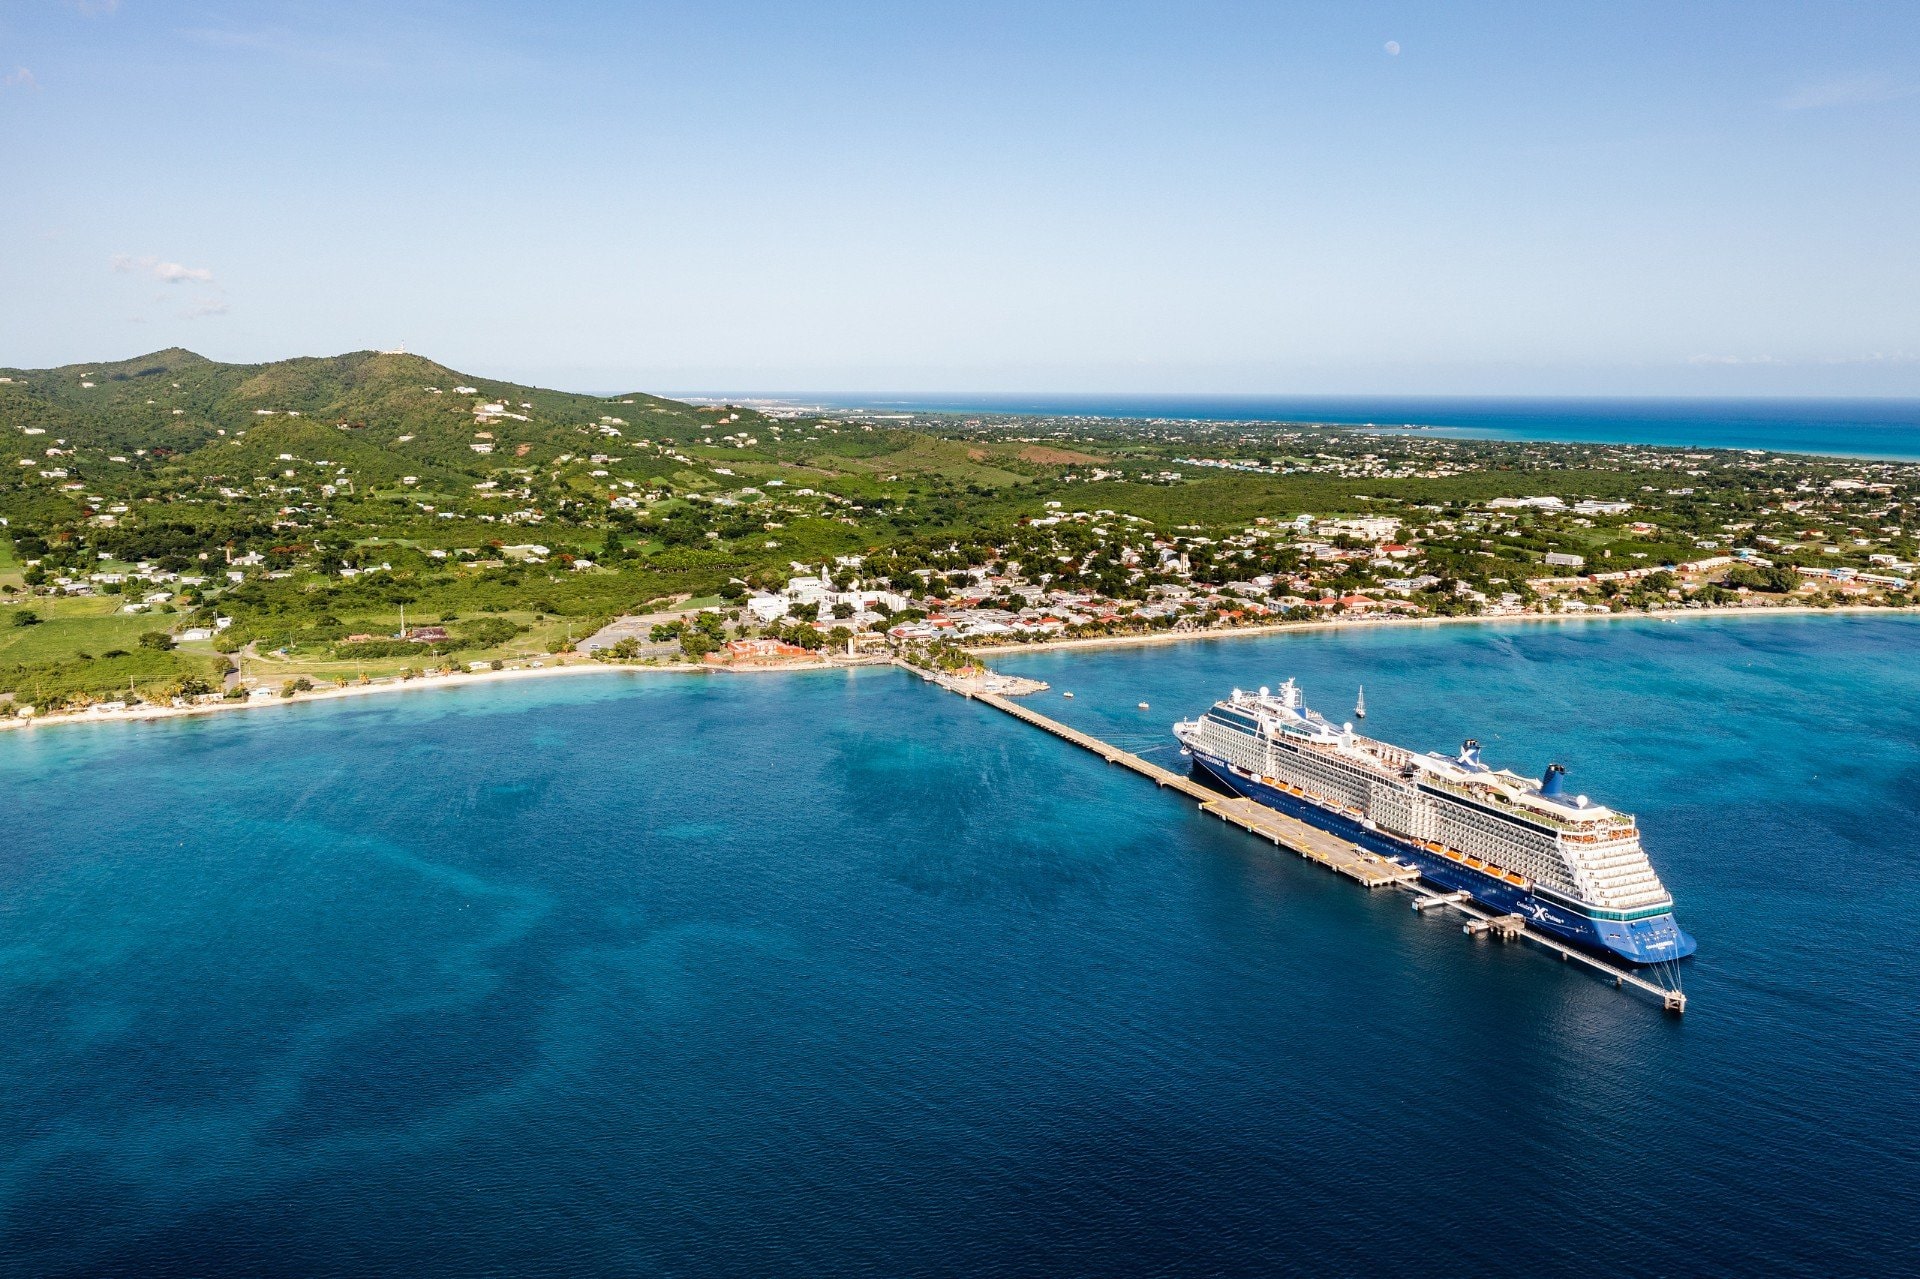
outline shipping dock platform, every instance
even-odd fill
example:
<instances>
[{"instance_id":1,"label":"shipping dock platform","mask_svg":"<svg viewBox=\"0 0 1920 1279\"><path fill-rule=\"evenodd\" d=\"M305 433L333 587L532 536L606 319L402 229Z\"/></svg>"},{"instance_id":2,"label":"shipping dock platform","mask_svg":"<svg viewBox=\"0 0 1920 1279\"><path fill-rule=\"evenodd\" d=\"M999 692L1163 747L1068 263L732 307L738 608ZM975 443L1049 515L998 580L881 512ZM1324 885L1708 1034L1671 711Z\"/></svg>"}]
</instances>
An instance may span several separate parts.
<instances>
[{"instance_id":1,"label":"shipping dock platform","mask_svg":"<svg viewBox=\"0 0 1920 1279\"><path fill-rule=\"evenodd\" d=\"M1622 989L1632 987L1655 998L1668 1013L1684 1013L1687 996L1527 927L1519 916L1491 914L1461 893L1436 892L1423 882L1419 869L1373 852L1250 799L1227 795L1185 773L1171 770L1040 713L1011 699L1046 689L1043 683L996 675L962 678L937 674L898 662L923 678L1047 732L1198 802L1200 810L1372 889L1386 887L1416 893L1413 910L1450 909L1468 917L1462 931L1503 941L1522 940L1542 946L1564 962L1579 962Z\"/></svg>"}]
</instances>

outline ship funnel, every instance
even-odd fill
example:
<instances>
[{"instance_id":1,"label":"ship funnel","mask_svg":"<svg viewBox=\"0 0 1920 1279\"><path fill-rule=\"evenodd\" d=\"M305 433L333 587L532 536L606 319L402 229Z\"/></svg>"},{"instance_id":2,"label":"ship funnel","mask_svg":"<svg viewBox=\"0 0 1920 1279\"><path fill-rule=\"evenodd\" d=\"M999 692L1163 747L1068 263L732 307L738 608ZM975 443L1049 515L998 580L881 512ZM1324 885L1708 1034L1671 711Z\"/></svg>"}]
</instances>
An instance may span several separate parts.
<instances>
[{"instance_id":1,"label":"ship funnel","mask_svg":"<svg viewBox=\"0 0 1920 1279\"><path fill-rule=\"evenodd\" d=\"M1480 757L1480 744L1477 739L1468 738L1464 741L1458 760L1461 765L1472 768L1478 768L1483 767Z\"/></svg>"},{"instance_id":2,"label":"ship funnel","mask_svg":"<svg viewBox=\"0 0 1920 1279\"><path fill-rule=\"evenodd\" d=\"M1557 763L1549 763L1541 782L1540 793L1545 798L1561 798L1564 792L1564 778L1566 771L1565 767Z\"/></svg>"}]
</instances>

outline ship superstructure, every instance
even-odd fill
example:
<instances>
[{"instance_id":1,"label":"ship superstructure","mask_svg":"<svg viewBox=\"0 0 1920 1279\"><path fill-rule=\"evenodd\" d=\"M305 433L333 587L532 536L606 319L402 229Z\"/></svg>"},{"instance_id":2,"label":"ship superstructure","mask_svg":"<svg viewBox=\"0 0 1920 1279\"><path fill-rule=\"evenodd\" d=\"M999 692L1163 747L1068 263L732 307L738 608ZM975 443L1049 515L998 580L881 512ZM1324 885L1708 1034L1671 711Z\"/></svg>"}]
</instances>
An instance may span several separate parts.
<instances>
[{"instance_id":1,"label":"ship superstructure","mask_svg":"<svg viewBox=\"0 0 1920 1279\"><path fill-rule=\"evenodd\" d=\"M1290 679L1277 690L1234 691L1198 719L1175 724L1175 735L1200 768L1232 790L1421 868L1423 876L1579 944L1640 964L1664 963L1693 953L1697 944L1675 923L1672 899L1644 853L1634 818L1566 791L1564 768L1552 764L1538 781L1486 765L1473 739L1455 757L1419 753L1356 733L1306 708L1300 691Z\"/></svg>"}]
</instances>

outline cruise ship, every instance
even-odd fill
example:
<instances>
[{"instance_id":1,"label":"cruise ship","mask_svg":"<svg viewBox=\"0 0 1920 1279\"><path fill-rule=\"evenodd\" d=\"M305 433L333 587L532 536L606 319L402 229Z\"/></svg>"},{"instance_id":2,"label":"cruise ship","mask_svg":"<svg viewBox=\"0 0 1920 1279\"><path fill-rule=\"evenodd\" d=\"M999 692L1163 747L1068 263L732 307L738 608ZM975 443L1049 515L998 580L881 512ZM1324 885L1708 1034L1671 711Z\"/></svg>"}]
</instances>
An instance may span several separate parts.
<instances>
[{"instance_id":1,"label":"cruise ship","mask_svg":"<svg viewBox=\"0 0 1920 1279\"><path fill-rule=\"evenodd\" d=\"M1418 753L1355 733L1306 708L1291 678L1276 691L1235 692L1197 719L1175 724L1174 734L1196 766L1220 785L1376 852L1418 866L1425 878L1581 947L1637 965L1663 964L1693 954L1697 942L1675 922L1672 899L1642 849L1634 818L1566 791L1564 767L1552 763L1538 781L1482 763L1479 744L1470 738L1456 757Z\"/></svg>"}]
</instances>

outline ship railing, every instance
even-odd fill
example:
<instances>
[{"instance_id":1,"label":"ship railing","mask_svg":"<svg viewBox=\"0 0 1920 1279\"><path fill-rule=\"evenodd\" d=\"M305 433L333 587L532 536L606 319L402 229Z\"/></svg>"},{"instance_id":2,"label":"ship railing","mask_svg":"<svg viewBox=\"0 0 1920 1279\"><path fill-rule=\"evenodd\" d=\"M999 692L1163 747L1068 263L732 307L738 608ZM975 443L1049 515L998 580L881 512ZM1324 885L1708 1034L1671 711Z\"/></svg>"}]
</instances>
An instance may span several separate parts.
<instances>
[{"instance_id":1,"label":"ship railing","mask_svg":"<svg viewBox=\"0 0 1920 1279\"><path fill-rule=\"evenodd\" d=\"M1650 863L1643 853L1628 859L1614 859L1604 863L1583 861L1582 864L1595 873L1611 877L1652 871Z\"/></svg>"},{"instance_id":2,"label":"ship railing","mask_svg":"<svg viewBox=\"0 0 1920 1279\"><path fill-rule=\"evenodd\" d=\"M1549 808L1520 803L1504 791L1492 786L1477 787L1430 772L1421 779L1437 788L1473 802L1492 804L1497 808L1567 833L1572 837L1598 841L1620 837L1613 832L1633 829L1634 817L1610 812L1603 818L1598 814L1578 816L1556 812Z\"/></svg>"},{"instance_id":3,"label":"ship railing","mask_svg":"<svg viewBox=\"0 0 1920 1279\"><path fill-rule=\"evenodd\" d=\"M1603 822L1588 822L1569 833L1577 833L1583 838L1603 841L1614 840L1637 834L1634 818L1616 816Z\"/></svg>"},{"instance_id":4,"label":"ship railing","mask_svg":"<svg viewBox=\"0 0 1920 1279\"><path fill-rule=\"evenodd\" d=\"M1589 881L1596 890L1611 896L1622 897L1631 897L1649 894L1660 895L1666 891L1656 876L1624 882L1618 881L1596 880L1589 876Z\"/></svg>"},{"instance_id":5,"label":"ship railing","mask_svg":"<svg viewBox=\"0 0 1920 1279\"><path fill-rule=\"evenodd\" d=\"M1589 876L1589 881L1609 891L1630 893L1655 889L1661 887L1658 877L1649 868L1646 872L1627 875L1603 876Z\"/></svg>"},{"instance_id":6,"label":"ship railing","mask_svg":"<svg viewBox=\"0 0 1920 1279\"><path fill-rule=\"evenodd\" d=\"M1640 866L1599 869L1586 868L1588 877L1595 882L1614 887L1626 887L1641 883L1658 882L1657 876L1650 863L1643 862Z\"/></svg>"},{"instance_id":7,"label":"ship railing","mask_svg":"<svg viewBox=\"0 0 1920 1279\"><path fill-rule=\"evenodd\" d=\"M1644 887L1658 887L1660 882L1650 863L1644 862L1638 867L1625 867L1600 870L1590 867L1581 867L1588 882L1611 891L1635 891Z\"/></svg>"},{"instance_id":8,"label":"ship railing","mask_svg":"<svg viewBox=\"0 0 1920 1279\"><path fill-rule=\"evenodd\" d=\"M1579 860L1581 864L1601 873L1614 873L1619 871L1648 866L1649 862L1644 852L1638 849L1604 857L1581 856Z\"/></svg>"},{"instance_id":9,"label":"ship railing","mask_svg":"<svg viewBox=\"0 0 1920 1279\"><path fill-rule=\"evenodd\" d=\"M1672 903L1670 895L1663 891L1659 892L1638 894L1622 897L1603 895L1593 900L1592 905L1607 910L1622 912L1634 912L1658 906L1663 907L1670 907Z\"/></svg>"}]
</instances>

